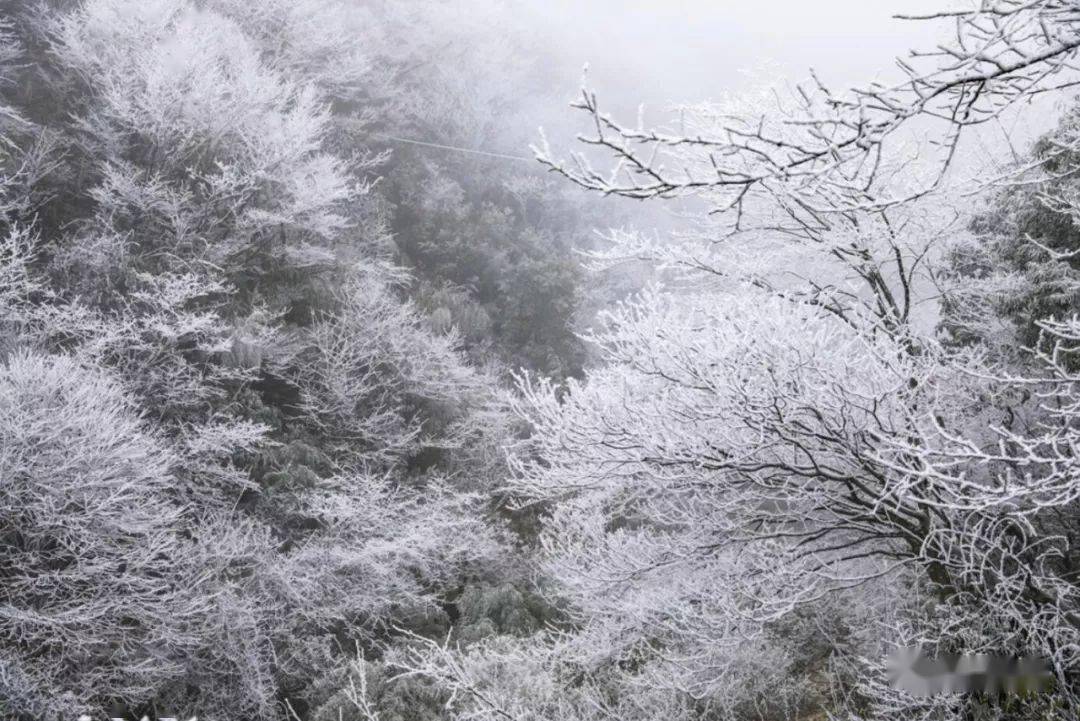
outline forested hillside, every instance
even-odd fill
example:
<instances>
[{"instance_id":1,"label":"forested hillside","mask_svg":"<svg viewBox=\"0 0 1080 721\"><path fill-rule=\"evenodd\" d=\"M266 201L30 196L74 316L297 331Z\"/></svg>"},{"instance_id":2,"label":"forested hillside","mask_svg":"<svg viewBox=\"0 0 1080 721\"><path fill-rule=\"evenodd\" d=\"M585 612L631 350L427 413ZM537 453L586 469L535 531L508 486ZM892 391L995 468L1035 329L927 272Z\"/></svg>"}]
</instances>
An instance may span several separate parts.
<instances>
[{"instance_id":1,"label":"forested hillside","mask_svg":"<svg viewBox=\"0 0 1080 721\"><path fill-rule=\"evenodd\" d=\"M941 24L947 42L901 61L897 80L840 92L817 78L678 109L669 125L622 124L587 86L570 112L550 98L553 50L538 43L514 3L358 0L0 0L0 720L190 717L306 721L1063 721L1080 717L1080 190L1080 108L1072 97L1080 44L1077 0L993 0L920 18ZM956 654L1040 658L1045 678L978 692L940 686L920 694L889 655L910 646L933 658ZM995 173L967 173L968 139L1026 114L1045 95L1060 101L1059 126L1032 146L995 159ZM680 211L674 234L632 229L665 204ZM536 118L568 118L540 136ZM572 148L574 114L586 129Z\"/></svg>"},{"instance_id":2,"label":"forested hillside","mask_svg":"<svg viewBox=\"0 0 1080 721\"><path fill-rule=\"evenodd\" d=\"M581 214L558 192L538 202L534 167L473 178L475 168L388 150L380 135L458 119L457 107L411 107L401 99L451 93L427 74L406 93L393 93L401 76L431 62L424 47L396 48L398 37L430 34L442 15L334 2L276 3L97 0L85 3L5 3L3 16L3 327L0 588L0 692L4 717L57 718L107 709L193 713L212 718L272 718L291 708L304 715L334 692L335 672L360 650L371 657L404 632L481 634L535 626L551 612L532 598L493 490L507 475L504 451L522 432L506 406L506 376L519 365L557 374L581 373L581 344L571 333L578 295L577 265L568 258ZM558 223L532 225L525 212L560 216ZM446 101L471 103L467 85Z\"/></svg>"}]
</instances>

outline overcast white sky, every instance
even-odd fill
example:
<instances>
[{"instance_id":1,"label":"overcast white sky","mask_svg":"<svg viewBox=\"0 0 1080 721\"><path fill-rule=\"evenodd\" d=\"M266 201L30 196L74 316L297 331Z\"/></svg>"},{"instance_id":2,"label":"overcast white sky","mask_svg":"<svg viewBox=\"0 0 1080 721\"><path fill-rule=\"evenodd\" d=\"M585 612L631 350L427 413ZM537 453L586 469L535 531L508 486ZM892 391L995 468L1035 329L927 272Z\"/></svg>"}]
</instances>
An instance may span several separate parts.
<instances>
[{"instance_id":1,"label":"overcast white sky","mask_svg":"<svg viewBox=\"0 0 1080 721\"><path fill-rule=\"evenodd\" d=\"M580 63L589 61L591 79L598 87L637 88L648 93L650 102L705 100L745 83L740 71L772 64L788 78L803 79L811 66L829 81L842 85L887 78L893 68L893 58L914 46L927 44L948 27L893 19L894 14L942 7L942 0L529 0L529 10L538 17L537 28L561 54Z\"/></svg>"}]
</instances>

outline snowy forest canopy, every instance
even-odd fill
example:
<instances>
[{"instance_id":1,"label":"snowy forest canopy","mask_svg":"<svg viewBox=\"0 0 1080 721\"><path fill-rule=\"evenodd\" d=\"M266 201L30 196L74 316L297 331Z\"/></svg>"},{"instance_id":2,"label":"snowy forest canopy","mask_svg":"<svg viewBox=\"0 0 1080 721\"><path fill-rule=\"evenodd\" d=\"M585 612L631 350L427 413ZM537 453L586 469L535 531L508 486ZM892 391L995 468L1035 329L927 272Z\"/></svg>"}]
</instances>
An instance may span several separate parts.
<instances>
[{"instance_id":1,"label":"snowy forest canopy","mask_svg":"<svg viewBox=\"0 0 1080 721\"><path fill-rule=\"evenodd\" d=\"M553 60L513 4L471 0L0 0L0 720L172 717L314 721L1054 721L1080 718L1080 112L1080 0L996 0L951 4L903 23L938 26L943 41L900 58L895 78L842 90L817 75L682 107L656 126L607 113L602 89L586 85L570 110L547 97ZM912 646L932 657L981 654L1043 659L1050 683L1029 693L916 695L898 688L889 653ZM1030 145L972 143L1043 115L1049 101L1061 112L1055 128Z\"/></svg>"}]
</instances>

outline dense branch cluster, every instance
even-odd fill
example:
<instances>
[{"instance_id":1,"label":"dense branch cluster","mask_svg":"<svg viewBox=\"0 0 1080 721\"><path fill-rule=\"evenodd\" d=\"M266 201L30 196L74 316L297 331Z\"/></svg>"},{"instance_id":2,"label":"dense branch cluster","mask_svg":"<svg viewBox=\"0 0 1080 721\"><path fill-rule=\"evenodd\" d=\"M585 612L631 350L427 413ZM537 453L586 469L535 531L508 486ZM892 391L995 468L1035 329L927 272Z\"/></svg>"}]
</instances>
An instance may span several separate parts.
<instances>
[{"instance_id":1,"label":"dense branch cluster","mask_svg":"<svg viewBox=\"0 0 1080 721\"><path fill-rule=\"evenodd\" d=\"M1066 718L1077 711L1076 654L1080 619L1076 581L1077 427L1075 284L1048 285L1029 257L1070 275L1075 249L1071 115L1018 172L1014 188L992 199L1017 212L1019 243L1030 249L1007 257L1019 267L1007 282L989 260L972 270L961 249L1014 229L995 227L969 238L947 173L961 134L1035 95L1074 84L1077 4L1052 2L982 2L976 9L927 16L955 24L953 42L903 62L904 82L836 95L819 81L784 98L775 94L682 109L678 126L661 131L623 125L602 112L590 90L578 104L595 130L569 164L556 160L545 140L536 152L542 163L587 189L634 198L701 197L711 216L670 242L614 231L609 250L592 256L600 268L639 258L659 263L673 283L617 307L592 336L606 363L564 389L524 377L517 409L535 428L526 452L516 456L511 488L523 508L546 508L541 560L580 629L570 642L555 636L544 644L549 678L571 672L591 709L551 709L556 718L652 718L657 709L606 705L606 692L643 699L653 692L684 703L665 715L794 718L823 705L859 718ZM1048 660L1056 676L1054 692L1005 707L979 697L911 697L887 685L886 649L915 643L935 652L1037 655ZM481 670L508 657L505 649L475 650L457 658L444 647L431 647L403 667L441 679L466 716L532 718ZM789 653L773 636L802 613L833 646L808 676L818 688L795 693L795 707L782 707L788 685L775 679L775 705L755 707L754 679L763 675L749 646ZM957 342L969 310L1004 324L995 342ZM947 337L929 334L925 301L937 289L944 290ZM1008 305L998 293L1029 292L1054 303L1055 314ZM923 147L904 146L896 130L919 122L926 129ZM594 170L597 149L615 159L611 173ZM1022 230L1038 212L1052 236ZM1035 326L1036 337L1017 335L1010 317ZM830 604L858 598L859 613ZM548 702L540 682L529 691ZM1017 353L1018 338L1033 346Z\"/></svg>"}]
</instances>

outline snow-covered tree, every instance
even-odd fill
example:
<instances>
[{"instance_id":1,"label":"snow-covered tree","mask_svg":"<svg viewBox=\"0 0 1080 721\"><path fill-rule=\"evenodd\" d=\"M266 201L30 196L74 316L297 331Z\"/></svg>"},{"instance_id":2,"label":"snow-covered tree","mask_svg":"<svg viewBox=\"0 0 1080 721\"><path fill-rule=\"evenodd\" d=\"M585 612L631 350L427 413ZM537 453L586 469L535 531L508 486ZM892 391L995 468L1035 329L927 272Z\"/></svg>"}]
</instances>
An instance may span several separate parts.
<instances>
[{"instance_id":1,"label":"snow-covered tree","mask_svg":"<svg viewBox=\"0 0 1080 721\"><path fill-rule=\"evenodd\" d=\"M671 288L651 291L613 311L592 337L609 363L563 391L543 381L522 380L521 414L534 425L529 452L518 455L511 487L524 503L544 508L543 557L586 641L563 656L614 672L617 686L644 686L719 709L738 680L747 645L794 616L854 592L874 632L836 644L836 663L869 659L830 707L870 718L963 718L984 704L976 698L913 699L888 688L879 659L890 646L920 643L931 652L1034 654L1049 659L1058 683L1053 694L1014 703L1008 712L1025 719L1076 712L1077 606L1068 534L1043 520L1072 509L1080 493L1075 477L1074 378L1067 362L1075 341L1071 324L1040 320L1050 348L1034 359L1039 370L1018 378L976 357L939 348L920 312L933 279L926 269L942 239L962 225L947 173L961 133L1031 96L1066 83L1078 46L1075 2L983 2L976 8L932 15L955 22L955 43L902 64L905 80L839 95L818 81L787 96L773 93L682 109L677 126L658 130L624 125L600 111L595 95L587 90L578 106L589 115L596 133L580 138L590 148L565 164L542 143L538 159L588 189L640 199L694 196L713 210L710 217L669 242L616 233L600 262L650 258L670 270ZM462 716L498 705L499 692L478 676L452 672L455 659L434 654L404 664L466 697ZM1037 421L1025 429L998 423L987 408L1025 393L1040 398ZM918 116L939 131L912 145L898 132ZM611 173L594 170L598 149L616 160ZM502 697L514 718L532 714Z\"/></svg>"},{"instance_id":2,"label":"snow-covered tree","mask_svg":"<svg viewBox=\"0 0 1080 721\"><path fill-rule=\"evenodd\" d=\"M0 572L4 578L0 618L5 677L0 707L7 716L61 717L115 700L134 706L173 696L177 688L204 681L203 694L224 711L262 713L272 699L270 688L258 689L245 655L237 653L243 629L219 625L230 601L243 611L230 622L255 626L252 609L236 599L211 568L192 565L194 554L172 470L177 458L146 424L118 383L97 371L84 369L71 359L16 352L0 367L0 478Z\"/></svg>"}]
</instances>

